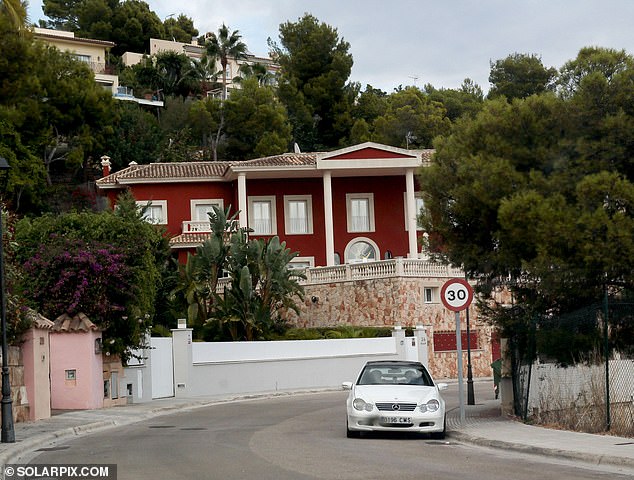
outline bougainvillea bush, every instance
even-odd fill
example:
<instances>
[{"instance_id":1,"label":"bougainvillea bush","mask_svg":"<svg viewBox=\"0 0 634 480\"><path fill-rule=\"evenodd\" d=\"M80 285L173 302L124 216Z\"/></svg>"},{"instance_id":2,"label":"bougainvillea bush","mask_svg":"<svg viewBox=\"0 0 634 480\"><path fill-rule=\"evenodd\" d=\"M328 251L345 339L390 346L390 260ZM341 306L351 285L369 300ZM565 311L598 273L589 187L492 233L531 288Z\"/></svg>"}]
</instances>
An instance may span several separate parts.
<instances>
[{"instance_id":1,"label":"bougainvillea bush","mask_svg":"<svg viewBox=\"0 0 634 480\"><path fill-rule=\"evenodd\" d=\"M48 215L19 221L16 228L16 259L21 266L20 292L30 307L53 321L62 314L84 313L103 331L104 349L107 353L118 354L125 363L132 349L140 348L155 316L156 306L163 280L167 275L169 250L167 238L159 227L146 222L131 196L119 199L116 211L70 213L62 215Z\"/></svg>"},{"instance_id":2,"label":"bougainvillea bush","mask_svg":"<svg viewBox=\"0 0 634 480\"><path fill-rule=\"evenodd\" d=\"M69 240L53 233L47 243L40 245L34 256L23 265L29 281L22 292L36 303L45 317L54 318L63 313L73 316L78 313L84 313L95 323L106 325L113 315L120 315L132 298L134 287L131 283L130 269L125 262L125 256L116 246L94 242L89 243L80 239Z\"/></svg>"}]
</instances>

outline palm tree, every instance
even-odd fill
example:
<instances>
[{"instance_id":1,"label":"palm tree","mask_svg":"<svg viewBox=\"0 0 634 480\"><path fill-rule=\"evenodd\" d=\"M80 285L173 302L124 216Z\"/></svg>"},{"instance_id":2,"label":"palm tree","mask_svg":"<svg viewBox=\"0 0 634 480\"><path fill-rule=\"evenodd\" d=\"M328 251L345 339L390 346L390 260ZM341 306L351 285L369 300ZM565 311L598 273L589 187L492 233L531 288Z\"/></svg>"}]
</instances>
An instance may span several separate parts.
<instances>
[{"instance_id":1,"label":"palm tree","mask_svg":"<svg viewBox=\"0 0 634 480\"><path fill-rule=\"evenodd\" d=\"M218 34L214 33L210 33L205 44L206 56L219 60L221 64L223 75L223 83L222 100L226 100L227 96L227 66L230 58L236 60L245 59L247 55L247 45L241 41L241 36L237 29L230 33L227 26L224 24L218 29Z\"/></svg>"},{"instance_id":2,"label":"palm tree","mask_svg":"<svg viewBox=\"0 0 634 480\"><path fill-rule=\"evenodd\" d=\"M7 15L12 25L16 31L23 31L27 15L26 10L24 6L20 0L2 0L0 11Z\"/></svg>"},{"instance_id":3,"label":"palm tree","mask_svg":"<svg viewBox=\"0 0 634 480\"><path fill-rule=\"evenodd\" d=\"M251 78L256 78L259 86L267 85L272 76L268 71L265 65L258 63L249 64L245 63L245 64L240 65L239 70L240 75L236 77L233 81L239 83L246 79Z\"/></svg>"}]
</instances>

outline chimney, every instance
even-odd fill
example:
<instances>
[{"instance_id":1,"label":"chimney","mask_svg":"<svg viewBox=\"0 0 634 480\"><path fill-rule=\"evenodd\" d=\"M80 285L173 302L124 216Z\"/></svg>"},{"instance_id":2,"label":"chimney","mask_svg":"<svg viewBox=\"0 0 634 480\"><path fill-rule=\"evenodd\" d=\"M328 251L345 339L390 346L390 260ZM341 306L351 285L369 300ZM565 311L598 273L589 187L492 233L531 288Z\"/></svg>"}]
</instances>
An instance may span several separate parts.
<instances>
[{"instance_id":1,"label":"chimney","mask_svg":"<svg viewBox=\"0 0 634 480\"><path fill-rule=\"evenodd\" d=\"M110 161L110 157L106 155L105 155L101 157L102 175L103 177L107 177L110 173L111 162Z\"/></svg>"}]
</instances>

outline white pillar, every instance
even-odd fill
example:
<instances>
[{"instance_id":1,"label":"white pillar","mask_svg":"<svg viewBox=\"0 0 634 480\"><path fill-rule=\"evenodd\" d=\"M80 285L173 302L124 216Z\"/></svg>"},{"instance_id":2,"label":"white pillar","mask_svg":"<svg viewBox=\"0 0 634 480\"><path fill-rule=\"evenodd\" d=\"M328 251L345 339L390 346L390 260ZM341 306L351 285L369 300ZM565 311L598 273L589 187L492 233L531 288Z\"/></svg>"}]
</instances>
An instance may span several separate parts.
<instances>
[{"instance_id":1,"label":"white pillar","mask_svg":"<svg viewBox=\"0 0 634 480\"><path fill-rule=\"evenodd\" d=\"M405 332L400 325L398 325L393 327L392 333L392 337L394 338L397 357L400 360L406 360Z\"/></svg>"},{"instance_id":2,"label":"white pillar","mask_svg":"<svg viewBox=\"0 0 634 480\"><path fill-rule=\"evenodd\" d=\"M414 187L414 169L408 169L406 173L406 197L408 217L407 220L408 224L409 258L418 258L417 230L416 211L416 205Z\"/></svg>"},{"instance_id":3,"label":"white pillar","mask_svg":"<svg viewBox=\"0 0 634 480\"><path fill-rule=\"evenodd\" d=\"M327 171L323 174L324 198L325 228L326 250L326 265L330 266L335 264L334 249L334 238L333 215L332 193L331 178L331 173Z\"/></svg>"},{"instance_id":4,"label":"white pillar","mask_svg":"<svg viewBox=\"0 0 634 480\"><path fill-rule=\"evenodd\" d=\"M248 205L247 201L246 180L246 174L241 172L238 176L238 208L240 211L239 218L239 222L240 228L246 228L248 224Z\"/></svg>"},{"instance_id":5,"label":"white pillar","mask_svg":"<svg viewBox=\"0 0 634 480\"><path fill-rule=\"evenodd\" d=\"M414 336L418 339L417 343L418 347L418 360L429 369L429 352L427 331L427 327L420 325L416 325L414 333Z\"/></svg>"},{"instance_id":6,"label":"white pillar","mask_svg":"<svg viewBox=\"0 0 634 480\"><path fill-rule=\"evenodd\" d=\"M180 328L176 329L172 329L172 344L173 354L174 376L174 393L175 397L188 397L191 391L190 378L190 374L193 366L192 351L192 333L193 329L189 328Z\"/></svg>"}]
</instances>

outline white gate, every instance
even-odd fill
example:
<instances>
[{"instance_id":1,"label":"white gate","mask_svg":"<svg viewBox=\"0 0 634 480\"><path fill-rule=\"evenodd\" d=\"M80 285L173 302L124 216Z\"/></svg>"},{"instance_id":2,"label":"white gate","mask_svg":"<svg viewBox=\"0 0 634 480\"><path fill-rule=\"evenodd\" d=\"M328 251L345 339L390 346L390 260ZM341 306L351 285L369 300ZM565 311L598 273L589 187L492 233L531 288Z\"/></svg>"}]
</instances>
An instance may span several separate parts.
<instances>
[{"instance_id":1,"label":"white gate","mask_svg":"<svg viewBox=\"0 0 634 480\"><path fill-rule=\"evenodd\" d=\"M154 399L174 396L174 381L172 337L152 337L150 342L151 348L150 352L151 360L152 399Z\"/></svg>"},{"instance_id":2,"label":"white gate","mask_svg":"<svg viewBox=\"0 0 634 480\"><path fill-rule=\"evenodd\" d=\"M414 337L405 337L405 347L404 352L405 360L412 361L418 361L429 368L429 354L427 337L425 332L421 332L417 330Z\"/></svg>"},{"instance_id":3,"label":"white gate","mask_svg":"<svg viewBox=\"0 0 634 480\"><path fill-rule=\"evenodd\" d=\"M418 338L414 336L410 337L405 337L405 360L410 361L420 361L418 347Z\"/></svg>"}]
</instances>

